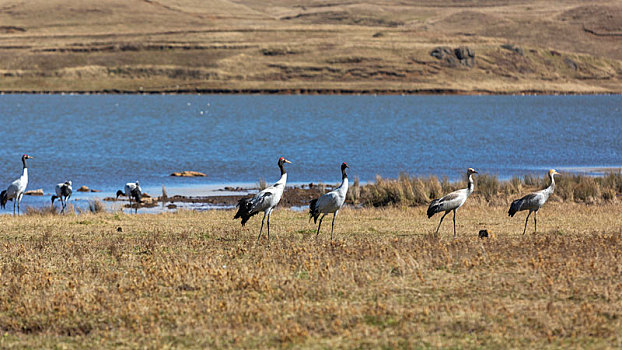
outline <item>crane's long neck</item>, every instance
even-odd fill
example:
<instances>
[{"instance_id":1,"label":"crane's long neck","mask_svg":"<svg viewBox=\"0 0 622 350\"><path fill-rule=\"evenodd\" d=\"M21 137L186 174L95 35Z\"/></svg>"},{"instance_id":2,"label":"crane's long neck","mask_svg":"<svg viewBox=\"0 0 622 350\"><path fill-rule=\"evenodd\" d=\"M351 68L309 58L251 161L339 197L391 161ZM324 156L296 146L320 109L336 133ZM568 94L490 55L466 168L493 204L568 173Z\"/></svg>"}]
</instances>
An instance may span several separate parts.
<instances>
[{"instance_id":1,"label":"crane's long neck","mask_svg":"<svg viewBox=\"0 0 622 350\"><path fill-rule=\"evenodd\" d=\"M345 192L347 192L349 183L345 168L342 171L342 182L340 186L339 187L340 191Z\"/></svg>"},{"instance_id":2,"label":"crane's long neck","mask_svg":"<svg viewBox=\"0 0 622 350\"><path fill-rule=\"evenodd\" d=\"M23 157L22 159L23 165L23 173L22 177L26 177L27 179L28 175L28 171L26 162L26 158Z\"/></svg>"},{"instance_id":3,"label":"crane's long neck","mask_svg":"<svg viewBox=\"0 0 622 350\"><path fill-rule=\"evenodd\" d=\"M283 162L279 162L279 165L278 163L281 173L282 178L283 176L284 175L286 174L286 171L284 167Z\"/></svg>"},{"instance_id":4,"label":"crane's long neck","mask_svg":"<svg viewBox=\"0 0 622 350\"><path fill-rule=\"evenodd\" d=\"M285 184L287 180L287 174L283 164L283 162L279 162L278 165L280 169L281 173L281 177L280 178L277 182L276 184Z\"/></svg>"},{"instance_id":5,"label":"crane's long neck","mask_svg":"<svg viewBox=\"0 0 622 350\"><path fill-rule=\"evenodd\" d=\"M555 184L554 175L550 174L552 175L549 175L550 179L550 184L546 189L546 191L550 194L552 194L555 188Z\"/></svg>"},{"instance_id":6,"label":"crane's long neck","mask_svg":"<svg viewBox=\"0 0 622 350\"><path fill-rule=\"evenodd\" d=\"M474 182L472 176L472 174L469 174L468 177L468 184L467 191L469 195L474 191Z\"/></svg>"}]
</instances>

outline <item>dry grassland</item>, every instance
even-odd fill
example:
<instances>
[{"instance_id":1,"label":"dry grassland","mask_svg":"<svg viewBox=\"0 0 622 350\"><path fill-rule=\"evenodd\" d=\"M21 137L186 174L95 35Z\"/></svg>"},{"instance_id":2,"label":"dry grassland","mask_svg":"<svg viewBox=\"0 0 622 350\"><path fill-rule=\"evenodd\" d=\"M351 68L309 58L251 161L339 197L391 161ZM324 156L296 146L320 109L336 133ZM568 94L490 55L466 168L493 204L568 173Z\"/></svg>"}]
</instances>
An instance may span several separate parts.
<instances>
[{"instance_id":1,"label":"dry grassland","mask_svg":"<svg viewBox=\"0 0 622 350\"><path fill-rule=\"evenodd\" d=\"M273 213L271 241L255 244L261 218L253 218L242 231L230 211L188 212L155 215L93 214L58 216L0 216L0 323L2 348L267 348L420 348L443 347L466 348L549 348L566 347L619 348L622 344L622 203L588 205L572 203L549 203L539 212L539 234L521 235L525 215L508 219L505 207L469 202L458 213L458 239L451 238L451 220L446 220L438 238L431 235L440 218L426 219L424 207L390 207L382 209L344 209L337 219L334 243L328 240L328 223L317 241L305 214L283 209ZM476 237L479 229L488 229L493 236L483 240Z\"/></svg>"},{"instance_id":2,"label":"dry grassland","mask_svg":"<svg viewBox=\"0 0 622 350\"><path fill-rule=\"evenodd\" d=\"M152 92L375 93L622 93L622 6L615 0L584 1L502 0L450 1L348 1L288 0L266 1L132 0L84 1L58 0L0 0L0 92ZM431 51L440 45L453 49L463 46L469 47L475 55L473 66L452 65L431 56Z\"/></svg>"}]
</instances>

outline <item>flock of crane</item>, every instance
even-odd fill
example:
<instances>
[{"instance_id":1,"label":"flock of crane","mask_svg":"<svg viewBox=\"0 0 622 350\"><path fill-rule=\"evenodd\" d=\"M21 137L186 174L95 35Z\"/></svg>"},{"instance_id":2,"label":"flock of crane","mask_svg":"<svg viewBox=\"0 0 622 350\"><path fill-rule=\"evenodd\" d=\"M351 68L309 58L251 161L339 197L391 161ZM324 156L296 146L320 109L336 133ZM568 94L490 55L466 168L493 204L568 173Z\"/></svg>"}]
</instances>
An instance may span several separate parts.
<instances>
[{"instance_id":1,"label":"flock of crane","mask_svg":"<svg viewBox=\"0 0 622 350\"><path fill-rule=\"evenodd\" d=\"M275 184L264 189L252 197L240 199L237 205L238 209L233 219L241 218L242 227L253 216L261 212L264 213L257 241L261 238L264 224L267 217L267 235L268 241L270 236L270 219L272 211L278 204L283 194L287 179L287 173L283 164L292 163L280 156L278 164L282 176ZM309 207L309 214L316 224L319 217L319 220L316 237L319 235L322 221L326 215L333 213L331 229L331 241L333 237L335 219L339 211L344 205L348 188L348 179L346 171L348 165L344 162L341 167L342 182L337 188L311 201ZM435 233L437 234L446 215L453 211L453 233L456 237L456 212L463 205L474 190L473 174L479 173L470 167L467 171L468 183L467 188L458 190L450 193L441 198L435 199L430 203L427 212L428 219L437 213L444 212ZM534 192L512 202L508 214L511 218L519 211L528 210L523 235L525 234L529 217L534 212L534 231L537 232L537 212L545 203L553 192L555 187L555 181L554 176L559 174L552 168L548 173L550 184L546 189ZM13 201L13 214L20 213L20 204L28 183L28 172L26 160L34 158L24 153L22 157L23 171L21 177L12 182L7 189L0 192L0 206L4 208L9 200ZM51 197L52 205L56 199L60 200L62 209L61 213L65 211L67 203L72 194L72 181L67 181L56 185L55 190L56 194ZM141 199L142 190L138 181L134 183L127 183L122 191L117 191L116 196L124 195L128 197L131 205L133 199L136 203L136 213Z\"/></svg>"},{"instance_id":2,"label":"flock of crane","mask_svg":"<svg viewBox=\"0 0 622 350\"><path fill-rule=\"evenodd\" d=\"M261 238L264 223L267 217L268 238L269 240L270 217L273 210L281 199L287 179L287 173L283 165L291 162L281 157L278 162L282 177L273 185L261 191L251 198L242 198L238 204L238 210L233 219L241 218L242 227L253 215L264 212L259 234L257 240ZM344 161L341 165L342 182L337 188L311 201L309 207L309 214L316 224L319 217L319 220L316 236L319 234L323 218L327 215L332 213L331 240L333 239L334 223L338 212L344 205L348 188L348 179L346 171L348 166ZM479 173L470 167L467 171L468 185L466 189L461 189L450 193L441 198L435 199L430 203L427 212L428 219L437 213L444 212L435 233L437 234L446 215L453 211L453 233L456 237L456 212L466 201L469 196L474 190L474 183L472 175ZM542 207L554 190L555 184L554 176L559 174L552 168L548 173L550 180L550 184L546 189L531 193L519 199L513 201L507 214L512 217L517 211L529 210L525 223L523 234L525 234L529 217L534 212L534 229L537 233L537 211Z\"/></svg>"}]
</instances>

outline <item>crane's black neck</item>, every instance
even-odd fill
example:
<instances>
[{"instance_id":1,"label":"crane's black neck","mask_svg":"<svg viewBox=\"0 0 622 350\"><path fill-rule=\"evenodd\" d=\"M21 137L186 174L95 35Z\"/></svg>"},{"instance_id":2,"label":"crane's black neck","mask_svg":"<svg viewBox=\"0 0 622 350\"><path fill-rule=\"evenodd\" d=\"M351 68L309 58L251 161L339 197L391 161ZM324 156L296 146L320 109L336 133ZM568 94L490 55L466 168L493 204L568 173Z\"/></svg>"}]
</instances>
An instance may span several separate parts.
<instances>
[{"instance_id":1,"label":"crane's black neck","mask_svg":"<svg viewBox=\"0 0 622 350\"><path fill-rule=\"evenodd\" d=\"M346 168L344 168L346 167L342 168L342 181L348 177L346 172Z\"/></svg>"},{"instance_id":2,"label":"crane's black neck","mask_svg":"<svg viewBox=\"0 0 622 350\"><path fill-rule=\"evenodd\" d=\"M26 161L26 157L24 155L22 158L23 168L26 169L27 167Z\"/></svg>"},{"instance_id":3,"label":"crane's black neck","mask_svg":"<svg viewBox=\"0 0 622 350\"><path fill-rule=\"evenodd\" d=\"M281 173L281 176L287 173L286 172L286 171L284 167L284 163L283 161L279 161L278 165L280 169Z\"/></svg>"}]
</instances>

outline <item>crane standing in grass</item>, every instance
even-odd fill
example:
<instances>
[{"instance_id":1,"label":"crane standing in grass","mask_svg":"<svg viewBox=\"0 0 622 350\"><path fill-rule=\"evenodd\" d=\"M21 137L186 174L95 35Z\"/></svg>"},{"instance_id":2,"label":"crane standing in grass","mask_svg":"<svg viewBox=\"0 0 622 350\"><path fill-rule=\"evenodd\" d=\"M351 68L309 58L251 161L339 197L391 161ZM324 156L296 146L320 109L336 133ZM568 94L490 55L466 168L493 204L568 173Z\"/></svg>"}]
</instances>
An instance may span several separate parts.
<instances>
[{"instance_id":1,"label":"crane standing in grass","mask_svg":"<svg viewBox=\"0 0 622 350\"><path fill-rule=\"evenodd\" d=\"M72 194L72 181L65 181L67 182L57 184L55 188L56 195L51 196L51 203L53 207L54 201L58 198L61 202L61 208L62 206L61 214L65 211L67 203Z\"/></svg>"},{"instance_id":2,"label":"crane standing in grass","mask_svg":"<svg viewBox=\"0 0 622 350\"><path fill-rule=\"evenodd\" d=\"M555 184L554 175L560 175L552 168L548 173L550 180L550 185L545 189L531 193L519 199L513 201L509 209L508 214L512 218L518 211L529 210L528 214L525 221L525 225L523 235L525 234L529 216L533 211L534 215L534 233L537 232L537 211L545 204L549 197L554 192Z\"/></svg>"},{"instance_id":3,"label":"crane standing in grass","mask_svg":"<svg viewBox=\"0 0 622 350\"><path fill-rule=\"evenodd\" d=\"M332 191L321 196L317 199L312 200L310 203L310 208L309 212L310 218L314 218L314 223L317 223L318 216L322 215L320 219L316 235L316 237L319 235L321 224L324 217L329 213L333 213L333 217L331 229L331 240L332 242L334 228L335 218L345 201L348 188L348 178L346 172L348 166L345 162L341 164L342 180L341 185Z\"/></svg>"},{"instance_id":4,"label":"crane standing in grass","mask_svg":"<svg viewBox=\"0 0 622 350\"><path fill-rule=\"evenodd\" d=\"M17 203L17 213L20 214L20 206L22 198L27 186L28 182L28 171L26 161L28 159L35 159L25 153L22 157L23 169L23 173L21 177L10 184L7 189L0 193L0 206L4 209L8 200L13 200L14 202L13 215L15 215L15 208Z\"/></svg>"},{"instance_id":5,"label":"crane standing in grass","mask_svg":"<svg viewBox=\"0 0 622 350\"><path fill-rule=\"evenodd\" d=\"M267 216L268 241L269 240L270 230L270 217L273 210L278 204L282 196L287 180L287 174L283 164L288 163L292 163L281 156L278 163L281 173L280 179L273 185L261 191L251 198L244 198L239 200L238 205L238 210L233 219L241 218L241 222L242 226L254 215L262 211L264 212L261 226L257 241L261 238L264 222Z\"/></svg>"},{"instance_id":6,"label":"crane standing in grass","mask_svg":"<svg viewBox=\"0 0 622 350\"><path fill-rule=\"evenodd\" d=\"M116 194L117 200L119 196L124 195L129 198L130 208L131 210L132 204L132 199L134 199L136 203L135 213L137 213L138 206L141 202L142 191L138 180L134 183L126 183L125 188L124 186L124 191L118 190Z\"/></svg>"},{"instance_id":7,"label":"crane standing in grass","mask_svg":"<svg viewBox=\"0 0 622 350\"><path fill-rule=\"evenodd\" d=\"M444 211L446 212L441 218L435 234L438 234L441 224L445 216L451 211L453 211L453 216L454 238L456 235L456 212L465 202L468 197L474 190L474 184L472 174L477 174L478 172L471 168L467 169L468 185L467 189L462 189L452 192L441 198L433 200L430 204L427 213L428 218L430 218L435 214Z\"/></svg>"}]
</instances>

